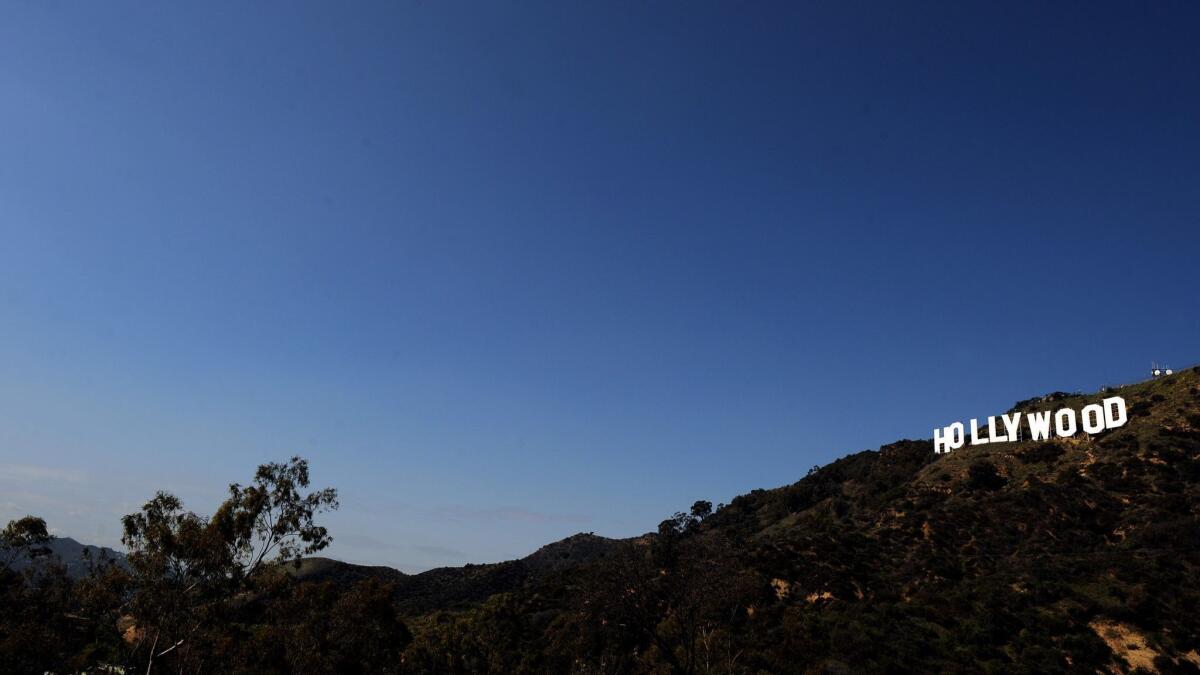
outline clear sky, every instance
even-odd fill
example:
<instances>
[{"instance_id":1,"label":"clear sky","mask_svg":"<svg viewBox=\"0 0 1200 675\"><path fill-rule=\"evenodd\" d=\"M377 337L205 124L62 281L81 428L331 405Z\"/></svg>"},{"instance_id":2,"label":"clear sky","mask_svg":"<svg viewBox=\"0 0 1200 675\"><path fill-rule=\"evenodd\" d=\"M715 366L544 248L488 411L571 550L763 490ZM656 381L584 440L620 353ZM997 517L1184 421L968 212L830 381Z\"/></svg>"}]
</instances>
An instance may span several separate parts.
<instances>
[{"instance_id":1,"label":"clear sky","mask_svg":"<svg viewBox=\"0 0 1200 675\"><path fill-rule=\"evenodd\" d=\"M863 3L543 2L229 3L9 2L0 11L0 519L39 513L62 535L115 546L121 516L164 487L201 512L213 509L228 482L247 480L258 463L298 453L310 459L316 483L340 488L344 508L329 519L336 558L414 569L513 558L575 531L634 536L702 497L713 501L798 480L810 466L965 418L1000 413L1021 397L1141 379L1154 359L1174 366L1200 361L1197 260L1200 241L1200 7L1194 3Z\"/></svg>"}]
</instances>

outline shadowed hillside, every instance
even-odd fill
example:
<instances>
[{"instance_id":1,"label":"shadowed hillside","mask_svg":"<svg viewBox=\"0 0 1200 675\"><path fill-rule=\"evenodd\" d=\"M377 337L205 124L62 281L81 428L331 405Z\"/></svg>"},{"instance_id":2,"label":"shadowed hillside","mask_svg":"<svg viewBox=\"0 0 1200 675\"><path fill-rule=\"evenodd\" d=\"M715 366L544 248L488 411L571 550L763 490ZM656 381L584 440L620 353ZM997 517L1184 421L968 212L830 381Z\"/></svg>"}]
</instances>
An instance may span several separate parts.
<instances>
[{"instance_id":1,"label":"shadowed hillside","mask_svg":"<svg viewBox=\"0 0 1200 675\"><path fill-rule=\"evenodd\" d=\"M498 593L514 591L543 578L549 573L600 560L614 553L618 545L617 540L581 533L544 546L523 559L491 564L474 564L461 567L443 567L409 575L389 567L355 565L325 558L304 558L297 566L286 565L289 574L298 580L349 585L369 578L393 583L401 607L408 613L468 606L482 601Z\"/></svg>"},{"instance_id":2,"label":"shadowed hillside","mask_svg":"<svg viewBox=\"0 0 1200 675\"><path fill-rule=\"evenodd\" d=\"M124 566L125 562L124 554L109 548L82 544L69 537L53 537L39 547L34 556L26 554L14 556L10 566L12 570L20 572L30 568L36 568L51 562L62 565L69 577L77 578L86 575L93 567L106 565L110 563ZM5 550L0 547L0 557L4 556Z\"/></svg>"},{"instance_id":3,"label":"shadowed hillside","mask_svg":"<svg viewBox=\"0 0 1200 675\"><path fill-rule=\"evenodd\" d=\"M752 491L709 515L680 514L642 545L626 544L621 558L553 576L538 586L457 616L450 630L444 616L425 626L431 655L481 633L512 636L506 646L482 645L481 663L498 659L514 670L602 672L881 672L890 670L972 672L1134 671L1200 672L1200 576L1200 372L1195 370L1122 388L1131 419L1124 427L1092 436L967 447L947 455L934 455L930 441L903 441L843 458L784 488ZM1018 403L1021 411L1081 406L1115 394L1111 392ZM480 670L465 656L456 669Z\"/></svg>"}]
</instances>

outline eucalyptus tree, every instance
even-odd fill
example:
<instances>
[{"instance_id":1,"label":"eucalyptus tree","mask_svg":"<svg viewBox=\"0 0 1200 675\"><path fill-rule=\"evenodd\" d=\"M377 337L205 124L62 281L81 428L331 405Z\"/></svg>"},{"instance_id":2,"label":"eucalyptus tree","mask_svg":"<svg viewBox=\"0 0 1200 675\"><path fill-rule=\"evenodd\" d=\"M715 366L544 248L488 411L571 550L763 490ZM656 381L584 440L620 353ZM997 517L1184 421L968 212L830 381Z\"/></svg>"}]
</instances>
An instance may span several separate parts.
<instances>
[{"instance_id":1,"label":"eucalyptus tree","mask_svg":"<svg viewBox=\"0 0 1200 675\"><path fill-rule=\"evenodd\" d=\"M337 492L331 488L307 491L310 483L308 462L295 456L287 462L260 465L249 485L230 484L227 497L210 518L186 510L179 497L160 491L136 513L125 516L122 521L134 590L128 606L134 623L126 634L137 646L137 660L145 665L148 674L161 659L172 659L175 670L200 670L205 653L222 638L239 606L252 599L257 585L266 576L279 573L281 564L299 564L301 557L325 549L333 541L326 528L316 523L319 514L338 508Z\"/></svg>"}]
</instances>

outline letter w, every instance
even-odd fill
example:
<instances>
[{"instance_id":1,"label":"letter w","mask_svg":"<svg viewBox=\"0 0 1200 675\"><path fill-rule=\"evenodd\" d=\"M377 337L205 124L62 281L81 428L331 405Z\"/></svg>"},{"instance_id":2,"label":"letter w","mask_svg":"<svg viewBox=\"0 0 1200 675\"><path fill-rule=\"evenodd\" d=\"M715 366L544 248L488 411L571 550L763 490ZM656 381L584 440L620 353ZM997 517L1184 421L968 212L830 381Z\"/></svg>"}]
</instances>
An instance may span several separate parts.
<instances>
[{"instance_id":1,"label":"letter w","mask_svg":"<svg viewBox=\"0 0 1200 675\"><path fill-rule=\"evenodd\" d=\"M1033 441L1045 440L1049 437L1050 429L1051 413L1048 411L1044 412L1027 414L1027 418L1031 433L1031 437Z\"/></svg>"}]
</instances>

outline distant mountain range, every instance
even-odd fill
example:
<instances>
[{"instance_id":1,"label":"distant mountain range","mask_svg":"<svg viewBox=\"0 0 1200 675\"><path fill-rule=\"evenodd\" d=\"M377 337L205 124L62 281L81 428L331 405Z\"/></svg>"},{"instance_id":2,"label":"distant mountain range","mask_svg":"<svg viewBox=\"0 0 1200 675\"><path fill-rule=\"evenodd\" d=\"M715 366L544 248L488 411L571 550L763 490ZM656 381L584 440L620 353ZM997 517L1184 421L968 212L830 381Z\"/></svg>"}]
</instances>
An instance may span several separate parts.
<instances>
[{"instance_id":1,"label":"distant mountain range","mask_svg":"<svg viewBox=\"0 0 1200 675\"><path fill-rule=\"evenodd\" d=\"M613 554L622 541L586 533L581 533L544 546L523 559L487 564L470 564L460 567L441 567L410 575L389 567L356 565L322 557L303 558L298 568L288 565L289 574L298 579L312 581L331 581L345 586L370 577L395 582L401 606L406 613L417 614L436 609L462 608L483 601L497 593L513 591L544 578L551 573L601 560Z\"/></svg>"},{"instance_id":2,"label":"distant mountain range","mask_svg":"<svg viewBox=\"0 0 1200 675\"><path fill-rule=\"evenodd\" d=\"M556 571L600 560L612 554L621 541L587 533L580 533L544 546L525 558L496 563L437 568L414 574L407 574L391 567L358 565L323 557L302 558L298 566L286 565L289 574L299 581L332 582L338 585L348 585L370 578L396 583L402 607L408 612L417 613L442 608L464 607L485 600L495 594L514 590ZM73 579L86 575L94 564L126 565L125 554L110 548L82 544L70 537L54 537L45 546L46 551L34 558L21 557L11 567L16 571L50 562L61 563Z\"/></svg>"},{"instance_id":3,"label":"distant mountain range","mask_svg":"<svg viewBox=\"0 0 1200 675\"><path fill-rule=\"evenodd\" d=\"M47 561L61 563L66 569L69 576L76 578L86 575L93 565L113 563L111 564L126 565L125 555L110 548L83 544L70 537L54 537L39 549L37 557L22 556L17 558L11 566L14 571L22 571L31 566L40 565Z\"/></svg>"}]
</instances>

